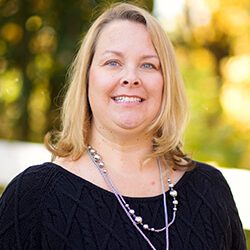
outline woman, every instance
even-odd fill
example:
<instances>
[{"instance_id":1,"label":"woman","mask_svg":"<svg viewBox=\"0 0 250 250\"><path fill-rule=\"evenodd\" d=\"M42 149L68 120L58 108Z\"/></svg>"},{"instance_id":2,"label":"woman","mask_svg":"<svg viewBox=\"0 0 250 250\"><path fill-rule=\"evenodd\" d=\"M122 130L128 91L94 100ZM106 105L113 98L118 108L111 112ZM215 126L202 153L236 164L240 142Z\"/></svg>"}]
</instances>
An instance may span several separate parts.
<instances>
[{"instance_id":1,"label":"woman","mask_svg":"<svg viewBox=\"0 0 250 250\"><path fill-rule=\"evenodd\" d=\"M72 65L70 83L62 110L62 131L46 137L46 145L54 156L54 162L30 167L19 175L10 183L1 199L0 208L0 249L159 249L181 250L186 249L202 249L217 250L221 249L242 250L246 249L244 234L234 201L228 185L219 171L210 166L192 161L181 150L181 138L186 119L186 101L183 86L171 44L157 21L147 11L132 5L123 3L113 6L107 10L95 21L82 42L81 47Z\"/></svg>"}]
</instances>

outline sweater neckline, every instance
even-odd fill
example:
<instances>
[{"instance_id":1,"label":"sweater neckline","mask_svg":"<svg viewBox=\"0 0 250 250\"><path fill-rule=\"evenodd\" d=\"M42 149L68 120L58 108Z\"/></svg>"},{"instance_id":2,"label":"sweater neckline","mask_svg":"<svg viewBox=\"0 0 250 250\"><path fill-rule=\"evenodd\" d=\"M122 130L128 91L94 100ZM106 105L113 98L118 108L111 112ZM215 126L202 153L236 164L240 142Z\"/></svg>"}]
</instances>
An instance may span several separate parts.
<instances>
[{"instance_id":1,"label":"sweater neckline","mask_svg":"<svg viewBox=\"0 0 250 250\"><path fill-rule=\"evenodd\" d=\"M67 176L75 179L79 181L78 182L86 184L89 186L90 186L96 190L100 191L100 192L108 194L110 196L115 196L114 193L95 184L73 173L59 165L55 163L51 162L44 163L52 166L58 171L59 171ZM152 196L140 197L122 196L127 199L125 200L141 201L145 201L162 199L162 194L158 194L160 195ZM193 169L185 172L175 185L175 189L178 191L179 188L185 184L190 175L196 168ZM169 191L169 189L166 193L167 196L170 196Z\"/></svg>"}]
</instances>

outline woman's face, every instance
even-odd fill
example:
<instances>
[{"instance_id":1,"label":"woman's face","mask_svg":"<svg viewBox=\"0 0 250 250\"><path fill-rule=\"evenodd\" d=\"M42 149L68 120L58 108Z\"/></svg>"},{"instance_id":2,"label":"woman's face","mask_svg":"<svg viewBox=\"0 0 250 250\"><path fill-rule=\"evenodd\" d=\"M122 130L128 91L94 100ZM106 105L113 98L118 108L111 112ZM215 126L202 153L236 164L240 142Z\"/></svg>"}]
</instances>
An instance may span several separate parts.
<instances>
[{"instance_id":1,"label":"woman's face","mask_svg":"<svg viewBox=\"0 0 250 250\"><path fill-rule=\"evenodd\" d=\"M89 74L89 102L92 110L93 116L92 122L100 128L113 132L118 131L122 132L129 131L133 131L143 133L156 117L159 112L162 100L163 84L163 80L160 62L149 35L144 25L130 21L118 20L110 23L103 29L97 42L96 48Z\"/></svg>"}]
</instances>

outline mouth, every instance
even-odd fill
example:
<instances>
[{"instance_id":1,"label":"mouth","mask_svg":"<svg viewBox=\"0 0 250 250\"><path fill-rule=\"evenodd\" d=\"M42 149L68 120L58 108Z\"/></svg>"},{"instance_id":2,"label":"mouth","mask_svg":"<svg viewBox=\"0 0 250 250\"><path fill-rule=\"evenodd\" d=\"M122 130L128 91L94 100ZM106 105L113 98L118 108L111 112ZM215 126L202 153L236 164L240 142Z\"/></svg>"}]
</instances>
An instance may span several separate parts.
<instances>
[{"instance_id":1,"label":"mouth","mask_svg":"<svg viewBox=\"0 0 250 250\"><path fill-rule=\"evenodd\" d=\"M115 96L117 97L112 97L113 100L118 103L140 103L144 101L144 99L139 97L131 96Z\"/></svg>"}]
</instances>

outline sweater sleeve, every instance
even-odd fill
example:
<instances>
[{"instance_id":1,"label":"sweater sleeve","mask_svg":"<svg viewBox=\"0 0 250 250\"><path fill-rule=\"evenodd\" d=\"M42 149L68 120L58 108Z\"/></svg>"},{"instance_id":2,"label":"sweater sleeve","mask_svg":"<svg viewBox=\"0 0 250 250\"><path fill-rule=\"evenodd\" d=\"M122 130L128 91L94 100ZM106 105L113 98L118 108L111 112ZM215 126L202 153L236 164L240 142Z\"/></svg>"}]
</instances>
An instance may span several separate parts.
<instances>
[{"instance_id":1,"label":"sweater sleeve","mask_svg":"<svg viewBox=\"0 0 250 250\"><path fill-rule=\"evenodd\" d=\"M41 229L42 203L47 187L49 173L45 174L44 167L40 166L34 166L27 169L12 180L5 190L0 200L0 250L23 249L41 249L40 243L41 241Z\"/></svg>"},{"instance_id":2,"label":"sweater sleeve","mask_svg":"<svg viewBox=\"0 0 250 250\"><path fill-rule=\"evenodd\" d=\"M229 222L226 233L225 238L225 243L228 247L225 249L232 250L246 250L246 240L243 229L242 225L238 212L232 193L230 188L227 182L221 172L218 176L219 184L218 196L221 201L221 204L223 204L224 210L227 214Z\"/></svg>"}]
</instances>

